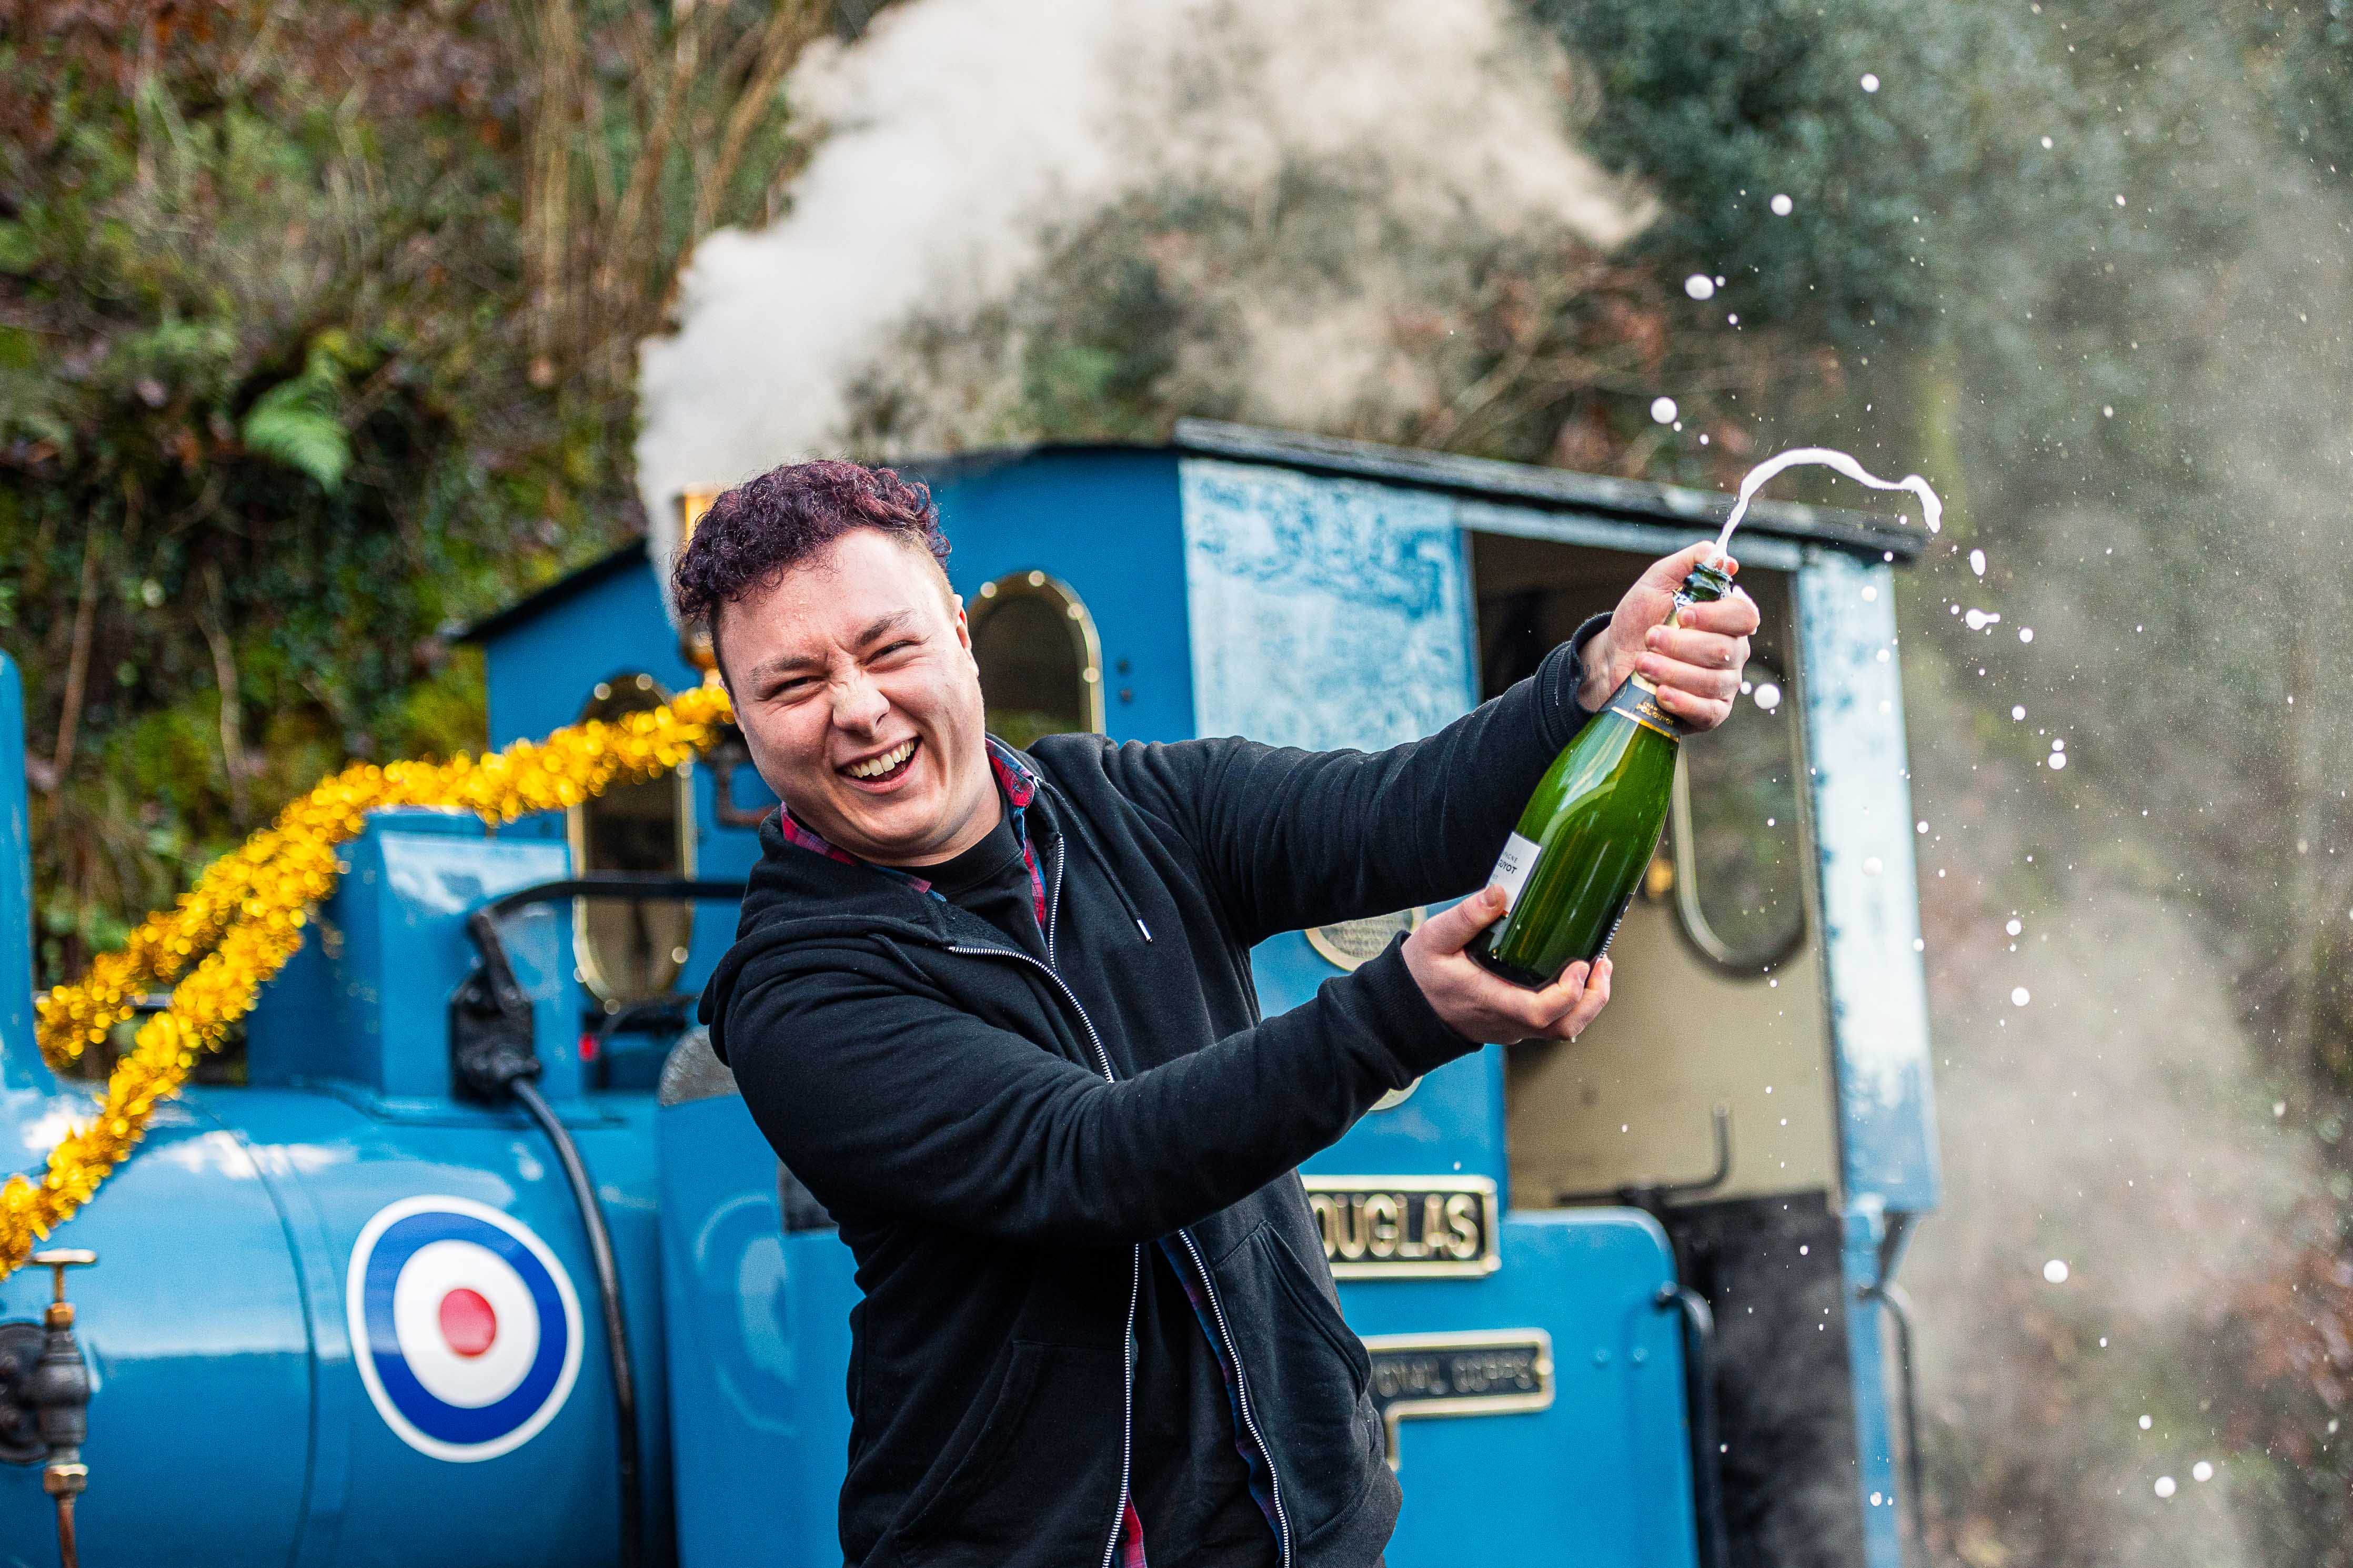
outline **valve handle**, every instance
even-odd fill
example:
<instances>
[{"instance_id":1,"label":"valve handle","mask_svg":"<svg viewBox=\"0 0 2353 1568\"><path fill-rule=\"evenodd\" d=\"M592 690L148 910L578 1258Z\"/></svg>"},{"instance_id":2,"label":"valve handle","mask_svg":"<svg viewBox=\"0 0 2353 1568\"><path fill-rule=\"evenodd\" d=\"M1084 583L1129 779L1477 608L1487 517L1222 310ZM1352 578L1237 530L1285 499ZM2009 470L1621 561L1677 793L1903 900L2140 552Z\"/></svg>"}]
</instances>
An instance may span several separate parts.
<instances>
[{"instance_id":1,"label":"valve handle","mask_svg":"<svg viewBox=\"0 0 2353 1568\"><path fill-rule=\"evenodd\" d=\"M61 1568L79 1568L75 1504L87 1487L89 1472L79 1452L87 1435L87 1416L91 1389L88 1366L73 1332L75 1308L66 1299L67 1269L97 1264L97 1253L84 1248L52 1248L33 1254L29 1261L53 1271L53 1300L45 1311L46 1345L32 1379L31 1399L47 1454L42 1472L43 1489L54 1501Z\"/></svg>"},{"instance_id":2,"label":"valve handle","mask_svg":"<svg viewBox=\"0 0 2353 1568\"><path fill-rule=\"evenodd\" d=\"M35 1266L50 1268L53 1274L53 1306L66 1306L66 1270L70 1268L94 1266L99 1260L96 1251L83 1248L52 1248L34 1253L28 1260Z\"/></svg>"}]
</instances>

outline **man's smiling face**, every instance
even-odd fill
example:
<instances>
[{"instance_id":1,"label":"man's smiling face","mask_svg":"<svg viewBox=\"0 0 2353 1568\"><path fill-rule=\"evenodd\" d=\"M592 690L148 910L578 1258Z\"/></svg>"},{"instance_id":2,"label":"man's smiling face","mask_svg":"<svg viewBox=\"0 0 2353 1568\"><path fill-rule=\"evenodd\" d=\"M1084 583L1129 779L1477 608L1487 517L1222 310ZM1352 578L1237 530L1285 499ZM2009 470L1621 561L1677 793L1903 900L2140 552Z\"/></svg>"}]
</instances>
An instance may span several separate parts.
<instances>
[{"instance_id":1,"label":"man's smiling face","mask_svg":"<svg viewBox=\"0 0 2353 1568\"><path fill-rule=\"evenodd\" d=\"M938 862L977 843L996 823L1000 807L986 753L984 704L966 624L937 563L923 549L871 528L858 526L768 586L723 606L716 630L736 716L756 769L802 823L844 851L879 865L911 866Z\"/></svg>"}]
</instances>

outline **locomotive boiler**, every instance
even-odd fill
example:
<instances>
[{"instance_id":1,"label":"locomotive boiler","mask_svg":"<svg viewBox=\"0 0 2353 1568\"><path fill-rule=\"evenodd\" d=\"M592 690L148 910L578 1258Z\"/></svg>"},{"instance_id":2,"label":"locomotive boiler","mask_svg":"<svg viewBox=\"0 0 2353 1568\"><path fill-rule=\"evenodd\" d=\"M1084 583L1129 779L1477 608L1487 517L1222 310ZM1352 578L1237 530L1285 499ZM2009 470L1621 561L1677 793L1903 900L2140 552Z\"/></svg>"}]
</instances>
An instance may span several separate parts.
<instances>
[{"instance_id":1,"label":"locomotive boiler","mask_svg":"<svg viewBox=\"0 0 2353 1568\"><path fill-rule=\"evenodd\" d=\"M53 1244L97 1255L66 1280L87 1390L79 1551L90 1568L838 1563L834 1502L846 1452L850 1259L823 1210L774 1157L693 1022L692 998L727 945L770 795L737 745L696 764L500 828L444 810L380 811L344 849L342 880L245 1029ZM1924 540L1887 518L1759 503L1741 536L1742 580L1765 614L1734 718L1683 756L1669 827L1617 939L1616 1000L1580 1043L1491 1047L1395 1094L1302 1172L1405 1489L1395 1568L1493 1560L1649 1568L1798 1562L1899 1568L1914 1514L1898 1260L1938 1186L1892 574ZM1722 498L1662 487L1191 421L1165 447L1046 447L908 465L935 487L995 731L1015 743L1067 729L1152 742L1232 732L1303 747L1379 747L1429 732L1517 679L1648 561L1715 530ZM632 545L479 624L493 744L651 707L702 678L666 616L655 562ZM0 1146L26 1169L88 1109L90 1085L54 1075L33 1044L21 721L14 669L0 670ZM31 1337L0 1331L0 1568L48 1568L58 1558ZM1278 936L1253 954L1264 1007L1293 1006L1428 910ZM0 1324L37 1324L55 1289L47 1269L0 1279ZM501 1093L499 1063L529 1063L536 1106Z\"/></svg>"}]
</instances>

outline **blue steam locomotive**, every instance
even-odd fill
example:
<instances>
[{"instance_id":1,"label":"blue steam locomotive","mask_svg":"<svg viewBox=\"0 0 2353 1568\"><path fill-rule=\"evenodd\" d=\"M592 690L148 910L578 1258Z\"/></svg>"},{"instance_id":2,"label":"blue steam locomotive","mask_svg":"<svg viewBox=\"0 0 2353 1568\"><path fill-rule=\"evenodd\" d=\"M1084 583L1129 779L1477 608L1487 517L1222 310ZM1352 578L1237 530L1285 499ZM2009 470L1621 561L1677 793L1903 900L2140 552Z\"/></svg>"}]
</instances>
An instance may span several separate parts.
<instances>
[{"instance_id":1,"label":"blue steam locomotive","mask_svg":"<svg viewBox=\"0 0 2353 1568\"><path fill-rule=\"evenodd\" d=\"M670 775L492 831L470 816L407 809L374 816L305 946L205 1080L161 1111L139 1152L55 1240L99 1258L68 1280L88 1391L79 1552L93 1568L835 1563L852 1271L828 1217L763 1142L692 1019L691 997L727 945L768 793L737 745ZM1902 1563L1916 1491L1901 1482L1908 1328L1893 1279L1912 1221L1936 1205L1938 1180L1891 574L1924 540L1884 518L1760 503L1738 552L1765 621L1733 720L1684 753L1669 827L1617 940L1617 999L1580 1043L1490 1047L1398 1092L1302 1171L1353 1330L1365 1340L1407 1502L1388 1559L1398 1568L1488 1561L1615 1568ZM1517 679L1647 561L1714 529L1720 499L1662 487L1195 422L1161 447L1058 447L930 463L996 731L1015 741L1081 728L1143 741L1231 732L1309 747L1377 747L1428 732ZM479 625L493 744L655 705L700 676L667 619L654 562L631 545ZM20 705L14 669L0 669L0 1146L31 1167L89 1102L33 1046ZM58 1384L36 1378L50 1279L28 1268L0 1284L0 1566L50 1568L59 1551L40 1478ZM1253 955L1265 1007L1294 1005L1427 910L1277 937ZM533 1057L542 1113L470 1092L482 1052Z\"/></svg>"}]
</instances>

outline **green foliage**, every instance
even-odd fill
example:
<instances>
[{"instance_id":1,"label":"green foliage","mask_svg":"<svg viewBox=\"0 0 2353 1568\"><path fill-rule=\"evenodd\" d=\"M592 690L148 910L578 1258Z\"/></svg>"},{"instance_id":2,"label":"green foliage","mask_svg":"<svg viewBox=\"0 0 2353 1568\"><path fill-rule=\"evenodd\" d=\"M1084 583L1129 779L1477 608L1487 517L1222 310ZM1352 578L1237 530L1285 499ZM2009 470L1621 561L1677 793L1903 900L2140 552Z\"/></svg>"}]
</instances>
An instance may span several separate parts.
<instances>
[{"instance_id":1,"label":"green foliage","mask_svg":"<svg viewBox=\"0 0 2353 1568\"><path fill-rule=\"evenodd\" d=\"M1599 90L1587 133L1598 153L1658 189L1668 209L1641 244L1678 266L1731 275L1727 298L1746 320L1786 321L1847 347L1929 345L1956 330L1955 309L2007 283L2005 247L2024 235L2050 252L2131 247L2138 226L2107 200L2116 191L2168 204L2176 193L2163 174L2170 128L2198 116L2195 95L2169 101L2153 88L2206 44L2229 48L2202 13L2185 6L2084 5L2043 11L1980 0L1924 7L1892 0L1731 0L1720 5L1658 5L1638 0L1530 0L1530 9L1591 67ZM1775 216L1773 198L1789 197L1788 216Z\"/></svg>"},{"instance_id":2,"label":"green foliage","mask_svg":"<svg viewBox=\"0 0 2353 1568\"><path fill-rule=\"evenodd\" d=\"M247 450L306 474L330 493L338 489L352 459L351 444L341 416L341 374L333 357L322 348L314 345L302 374L263 391L245 416L240 433Z\"/></svg>"},{"instance_id":3,"label":"green foliage","mask_svg":"<svg viewBox=\"0 0 2353 1568\"><path fill-rule=\"evenodd\" d=\"M609 0L558 10L484 0L415 7L372 0L288 8L228 0L192 12L154 0L30 8L0 1L0 640L26 675L45 978L63 973L321 773L352 758L480 745L479 667L450 656L440 628L484 613L641 529L631 478L633 344L656 323L679 258L696 233L763 209L769 172L788 163L778 81L820 10L723 0L676 17ZM551 147L573 150L562 179L546 179Z\"/></svg>"}]
</instances>

